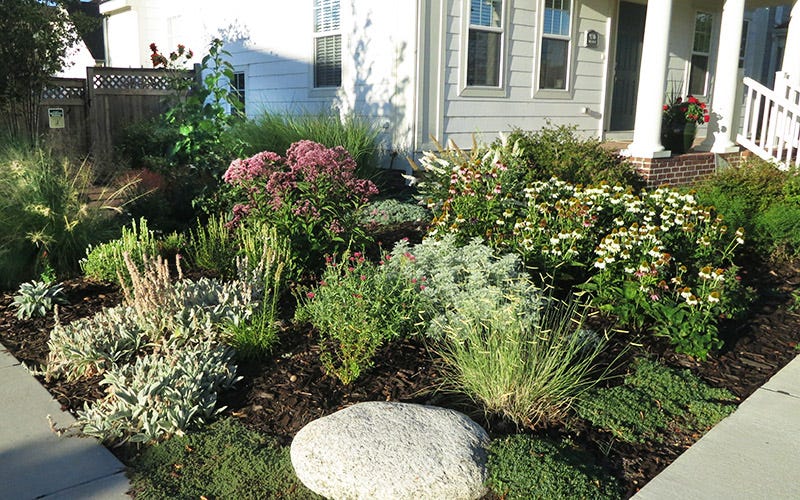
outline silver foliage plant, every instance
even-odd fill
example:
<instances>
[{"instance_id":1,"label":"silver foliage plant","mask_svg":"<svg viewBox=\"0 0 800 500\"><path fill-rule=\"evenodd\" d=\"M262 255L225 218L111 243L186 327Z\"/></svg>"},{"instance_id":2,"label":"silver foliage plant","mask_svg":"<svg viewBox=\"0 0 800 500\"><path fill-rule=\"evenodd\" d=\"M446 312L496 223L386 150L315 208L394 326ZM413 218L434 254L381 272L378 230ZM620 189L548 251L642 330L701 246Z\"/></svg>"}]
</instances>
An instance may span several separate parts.
<instances>
[{"instance_id":1,"label":"silver foliage plant","mask_svg":"<svg viewBox=\"0 0 800 500\"><path fill-rule=\"evenodd\" d=\"M54 284L43 281L33 281L22 283L18 290L18 294L14 296L13 302L17 309L16 317L26 320L35 316L40 317L44 316L53 309L56 304L62 304L67 302L63 295L63 288L61 284Z\"/></svg>"},{"instance_id":2,"label":"silver foliage plant","mask_svg":"<svg viewBox=\"0 0 800 500\"><path fill-rule=\"evenodd\" d=\"M223 324L238 324L251 316L263 293L263 273L260 266L249 266L244 258L238 261L239 278L227 282L205 278L195 281L182 278L178 262L179 279L173 282L169 277L169 268L161 259L146 259L143 272L130 265L132 285L125 290L125 304L104 309L91 318L79 320L68 325L57 324L51 333L49 360L44 374L50 378L64 377L71 380L105 373L108 396L86 406L79 414L77 424L84 434L95 436L109 443L148 442L181 433L194 422L202 423L215 414L217 392L236 382L233 350L221 343Z\"/></svg>"},{"instance_id":3,"label":"silver foliage plant","mask_svg":"<svg viewBox=\"0 0 800 500\"><path fill-rule=\"evenodd\" d=\"M78 422L84 434L95 436L106 442L120 444L127 442L152 442L174 435L183 435L184 431L192 425L205 423L224 408L216 408L218 391L232 386L237 380L232 350L209 339L199 341L167 342L161 346L163 350L139 357L134 363L116 367L107 372L101 384L108 386L108 396L92 404L85 404L84 409L78 412Z\"/></svg>"},{"instance_id":4,"label":"silver foliage plant","mask_svg":"<svg viewBox=\"0 0 800 500\"><path fill-rule=\"evenodd\" d=\"M488 313L509 304L509 297L516 297L513 302L515 314L525 321L532 323L538 319L542 308L548 300L539 288L534 286L523 270L519 257L513 254L496 256L491 248L476 238L464 246L458 246L454 235L448 234L439 239L426 238L419 244L411 246L406 240L396 244L386 265L399 274L407 274L409 278L424 279L423 293L430 298L431 308L427 335L435 340L443 338L443 328L450 323L459 321L459 310L478 308Z\"/></svg>"}]
</instances>

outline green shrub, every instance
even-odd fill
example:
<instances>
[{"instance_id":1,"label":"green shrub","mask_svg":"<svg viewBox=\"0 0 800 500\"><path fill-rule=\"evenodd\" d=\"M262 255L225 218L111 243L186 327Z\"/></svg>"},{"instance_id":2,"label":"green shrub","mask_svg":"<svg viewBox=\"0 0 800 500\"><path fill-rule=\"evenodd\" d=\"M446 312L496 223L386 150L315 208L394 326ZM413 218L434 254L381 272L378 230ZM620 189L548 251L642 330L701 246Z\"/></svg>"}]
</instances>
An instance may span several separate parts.
<instances>
[{"instance_id":1,"label":"green shrub","mask_svg":"<svg viewBox=\"0 0 800 500\"><path fill-rule=\"evenodd\" d=\"M126 252L140 270L147 255L153 257L159 255L159 242L155 233L148 228L147 220L142 218L137 222L132 220L129 226L122 226L120 238L95 246L89 245L86 249L86 257L80 260L80 267L87 278L119 284L119 275L128 280L129 278L123 256Z\"/></svg>"},{"instance_id":2,"label":"green shrub","mask_svg":"<svg viewBox=\"0 0 800 500\"><path fill-rule=\"evenodd\" d=\"M764 235L766 250L774 254L781 254L790 258L800 254L800 203L784 201L778 201L762 212L756 215L754 222L756 234Z\"/></svg>"},{"instance_id":3,"label":"green shrub","mask_svg":"<svg viewBox=\"0 0 800 500\"><path fill-rule=\"evenodd\" d=\"M356 163L356 177L377 181L382 171L378 165L379 139L380 129L372 123L362 118L351 115L341 118L336 113L322 113L314 115L273 114L265 113L257 118L238 125L235 133L245 144L243 153L250 156L262 151L282 152L287 150L291 144L301 140L310 140L331 148L340 146L349 152Z\"/></svg>"},{"instance_id":4,"label":"green shrub","mask_svg":"<svg viewBox=\"0 0 800 500\"><path fill-rule=\"evenodd\" d=\"M520 170L522 176L521 183L526 184L536 181L545 181L553 177L575 184L594 185L604 182L612 185L619 184L640 189L644 184L640 176L616 153L602 147L600 141L594 138L578 138L576 126L553 126L549 124L534 132L528 132L517 129L508 135L497 140L489 148L499 154L499 160L509 168Z\"/></svg>"},{"instance_id":5,"label":"green shrub","mask_svg":"<svg viewBox=\"0 0 800 500\"><path fill-rule=\"evenodd\" d=\"M748 235L748 246L758 253L766 255L775 248L781 246L782 242L769 233L767 227L758 225L759 218L771 205L784 199L784 187L790 177L788 173L778 170L772 163L756 158L751 158L740 166L724 168L696 186L697 198L705 205L715 207L718 212L724 216L728 224L733 227L742 227ZM792 188L788 188L790 194Z\"/></svg>"},{"instance_id":6,"label":"green shrub","mask_svg":"<svg viewBox=\"0 0 800 500\"><path fill-rule=\"evenodd\" d=\"M631 372L625 379L624 384L609 388L598 388L588 393L577 406L578 414L596 426L611 433L614 437L626 442L661 441L667 436L673 425L688 431L703 432L734 411L735 407L731 404L736 398L726 390L712 388L687 370L675 370L646 359L639 359Z\"/></svg>"},{"instance_id":7,"label":"green shrub","mask_svg":"<svg viewBox=\"0 0 800 500\"><path fill-rule=\"evenodd\" d=\"M77 165L68 159L58 157L45 150L6 150L8 157L0 159L0 276L0 286L9 287L38 274L47 266L51 266L59 277L69 276L78 270L78 261L89 244L107 239L117 224L112 216L120 209L111 209L110 199L125 201L126 189L104 192L98 202L90 204L84 195L93 181L90 165L86 162Z\"/></svg>"},{"instance_id":8,"label":"green shrub","mask_svg":"<svg viewBox=\"0 0 800 500\"><path fill-rule=\"evenodd\" d=\"M40 317L45 316L57 304L63 304L67 302L63 295L63 287L59 284L53 284L43 281L30 281L22 284L19 289L18 294L14 296L13 303L17 309L16 316L21 319L29 319L35 316Z\"/></svg>"},{"instance_id":9,"label":"green shrub","mask_svg":"<svg viewBox=\"0 0 800 500\"><path fill-rule=\"evenodd\" d=\"M117 156L134 169L144 168L157 172L166 172L170 163L170 150L180 137L177 129L166 125L161 117L157 117L131 124L122 131L117 144Z\"/></svg>"},{"instance_id":10,"label":"green shrub","mask_svg":"<svg viewBox=\"0 0 800 500\"><path fill-rule=\"evenodd\" d=\"M476 297L470 302L456 304L457 319L444 326L445 339L434 348L444 361L447 368L444 375L450 386L468 395L483 405L487 413L502 415L519 425L534 428L543 424L557 422L564 417L574 401L605 376L601 373L595 373L595 361L606 345L606 339L602 336L582 328L587 310L574 304L562 304L552 301L542 306L544 310L535 321L525 318L525 308L522 297L508 298L505 307L474 307L481 299Z\"/></svg>"},{"instance_id":11,"label":"green shrub","mask_svg":"<svg viewBox=\"0 0 800 500\"><path fill-rule=\"evenodd\" d=\"M147 499L180 498L227 498L256 499L275 498L305 500L320 498L302 485L295 475L290 460L288 448L281 447L271 440L256 432L248 430L234 419L226 418L218 421L201 430L146 448L128 464L136 498Z\"/></svg>"},{"instance_id":12,"label":"green shrub","mask_svg":"<svg viewBox=\"0 0 800 500\"><path fill-rule=\"evenodd\" d=\"M504 499L528 499L532 498L549 499L571 498L580 499L617 499L622 497L623 491L617 480L606 472L596 462L591 454L578 448L568 440L557 441L520 434L493 441L489 448L488 465L488 486Z\"/></svg>"},{"instance_id":13,"label":"green shrub","mask_svg":"<svg viewBox=\"0 0 800 500\"><path fill-rule=\"evenodd\" d=\"M338 377L343 383L348 384L360 376L363 371L370 366L377 349L385 342L415 333L420 327L420 317L426 310L420 290L422 283L416 279L394 271L397 266L377 265L369 262L361 253L345 254L340 261L330 260L323 274L319 287L307 293L296 314L297 321L309 321L321 335L321 360L327 373Z\"/></svg>"}]
</instances>

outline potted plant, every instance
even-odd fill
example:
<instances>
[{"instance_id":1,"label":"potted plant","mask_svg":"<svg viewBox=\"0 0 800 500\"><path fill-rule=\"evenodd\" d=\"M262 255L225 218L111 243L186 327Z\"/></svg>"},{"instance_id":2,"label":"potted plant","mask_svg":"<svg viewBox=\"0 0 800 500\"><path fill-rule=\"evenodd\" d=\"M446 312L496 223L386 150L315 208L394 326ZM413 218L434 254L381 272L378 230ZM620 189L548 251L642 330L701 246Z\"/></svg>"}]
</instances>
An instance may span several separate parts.
<instances>
[{"instance_id":1,"label":"potted plant","mask_svg":"<svg viewBox=\"0 0 800 500\"><path fill-rule=\"evenodd\" d=\"M697 125L709 122L709 111L707 105L692 95L688 95L685 100L679 96L670 99L668 103L663 106L662 125L662 145L667 149L671 150L673 154L683 154L691 148L695 138Z\"/></svg>"}]
</instances>

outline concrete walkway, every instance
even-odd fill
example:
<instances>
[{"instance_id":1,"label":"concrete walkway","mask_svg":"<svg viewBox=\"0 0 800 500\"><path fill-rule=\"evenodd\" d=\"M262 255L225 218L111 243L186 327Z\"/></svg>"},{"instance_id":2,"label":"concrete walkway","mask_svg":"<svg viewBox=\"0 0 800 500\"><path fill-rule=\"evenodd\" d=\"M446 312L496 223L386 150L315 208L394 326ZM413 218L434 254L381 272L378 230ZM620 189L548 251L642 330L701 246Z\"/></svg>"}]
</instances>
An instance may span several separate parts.
<instances>
[{"instance_id":1,"label":"concrete walkway","mask_svg":"<svg viewBox=\"0 0 800 500\"><path fill-rule=\"evenodd\" d=\"M741 404L735 412L712 429L634 496L638 500L683 499L725 500L782 499L800 499L800 356L796 358Z\"/></svg>"},{"instance_id":2,"label":"concrete walkway","mask_svg":"<svg viewBox=\"0 0 800 500\"><path fill-rule=\"evenodd\" d=\"M72 416L60 410L60 405L17 360L0 344L0 500L38 499L118 499L129 498L126 494L130 487L121 462L96 440L87 438L60 438L51 431L47 418L49 414L57 427L66 427L74 422Z\"/></svg>"}]
</instances>

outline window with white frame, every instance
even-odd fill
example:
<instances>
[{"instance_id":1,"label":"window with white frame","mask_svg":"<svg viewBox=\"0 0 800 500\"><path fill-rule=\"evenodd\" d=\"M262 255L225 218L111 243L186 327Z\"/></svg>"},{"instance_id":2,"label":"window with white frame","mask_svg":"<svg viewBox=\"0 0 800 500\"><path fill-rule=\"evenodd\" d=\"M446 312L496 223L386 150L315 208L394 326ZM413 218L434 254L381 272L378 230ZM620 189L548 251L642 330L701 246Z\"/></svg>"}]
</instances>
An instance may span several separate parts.
<instances>
[{"instance_id":1,"label":"window with white frame","mask_svg":"<svg viewBox=\"0 0 800 500\"><path fill-rule=\"evenodd\" d=\"M337 87L341 86L341 71L342 65L340 19L340 0L314 0L314 88Z\"/></svg>"},{"instance_id":2,"label":"window with white frame","mask_svg":"<svg viewBox=\"0 0 800 500\"><path fill-rule=\"evenodd\" d=\"M713 19L711 14L697 11L695 19L695 25L689 77L689 81L688 90L690 95L706 95L707 91Z\"/></svg>"},{"instance_id":3,"label":"window with white frame","mask_svg":"<svg viewBox=\"0 0 800 500\"><path fill-rule=\"evenodd\" d=\"M239 100L241 104L239 111L242 115L246 115L245 105L246 101L245 99L246 95L245 76L245 72L233 72L233 78L231 82L231 86L232 90Z\"/></svg>"},{"instance_id":4,"label":"window with white frame","mask_svg":"<svg viewBox=\"0 0 800 500\"><path fill-rule=\"evenodd\" d=\"M480 87L498 87L502 85L501 77L503 69L503 34L505 22L504 15L504 6L505 0L470 0L466 74L466 85Z\"/></svg>"},{"instance_id":5,"label":"window with white frame","mask_svg":"<svg viewBox=\"0 0 800 500\"><path fill-rule=\"evenodd\" d=\"M572 0L543 0L543 6L542 27L541 32L541 49L539 63L539 89L567 90L570 58L572 27L571 17L572 13Z\"/></svg>"}]
</instances>

